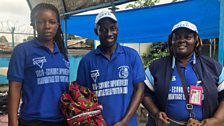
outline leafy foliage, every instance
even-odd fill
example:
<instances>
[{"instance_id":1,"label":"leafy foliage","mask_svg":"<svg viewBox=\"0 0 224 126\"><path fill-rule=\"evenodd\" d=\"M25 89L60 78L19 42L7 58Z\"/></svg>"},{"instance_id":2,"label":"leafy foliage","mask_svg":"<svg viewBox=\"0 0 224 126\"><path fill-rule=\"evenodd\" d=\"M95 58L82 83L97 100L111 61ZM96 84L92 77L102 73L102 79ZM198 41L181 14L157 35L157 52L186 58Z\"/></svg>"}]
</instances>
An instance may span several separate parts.
<instances>
[{"instance_id":1,"label":"leafy foliage","mask_svg":"<svg viewBox=\"0 0 224 126\"><path fill-rule=\"evenodd\" d=\"M159 42L157 43L152 43L147 50L147 53L143 53L142 57L141 55L143 62L145 68L149 65L155 60L159 59L168 55L169 53L168 54L168 49L166 47L166 43Z\"/></svg>"},{"instance_id":2,"label":"leafy foliage","mask_svg":"<svg viewBox=\"0 0 224 126\"><path fill-rule=\"evenodd\" d=\"M126 8L141 8L150 6L154 6L156 2L157 3L160 1L158 0L139 0L137 1L136 1L132 4L127 5Z\"/></svg>"}]
</instances>

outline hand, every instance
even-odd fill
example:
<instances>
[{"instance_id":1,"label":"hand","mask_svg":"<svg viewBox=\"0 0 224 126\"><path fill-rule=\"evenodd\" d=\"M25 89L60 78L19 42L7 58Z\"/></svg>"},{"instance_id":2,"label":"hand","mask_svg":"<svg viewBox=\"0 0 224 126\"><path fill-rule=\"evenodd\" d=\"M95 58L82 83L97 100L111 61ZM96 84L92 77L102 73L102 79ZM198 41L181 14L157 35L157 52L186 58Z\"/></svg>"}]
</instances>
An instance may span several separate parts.
<instances>
[{"instance_id":1,"label":"hand","mask_svg":"<svg viewBox=\"0 0 224 126\"><path fill-rule=\"evenodd\" d=\"M156 121L156 125L159 126L165 126L169 124L170 122L167 120L169 119L166 114L165 112L158 112L156 115L155 119Z\"/></svg>"},{"instance_id":2,"label":"hand","mask_svg":"<svg viewBox=\"0 0 224 126\"><path fill-rule=\"evenodd\" d=\"M209 118L202 120L202 126L221 126L222 124L217 118L213 117Z\"/></svg>"},{"instance_id":3,"label":"hand","mask_svg":"<svg viewBox=\"0 0 224 126\"><path fill-rule=\"evenodd\" d=\"M128 123L124 121L122 121L115 123L114 126L128 126Z\"/></svg>"}]
</instances>

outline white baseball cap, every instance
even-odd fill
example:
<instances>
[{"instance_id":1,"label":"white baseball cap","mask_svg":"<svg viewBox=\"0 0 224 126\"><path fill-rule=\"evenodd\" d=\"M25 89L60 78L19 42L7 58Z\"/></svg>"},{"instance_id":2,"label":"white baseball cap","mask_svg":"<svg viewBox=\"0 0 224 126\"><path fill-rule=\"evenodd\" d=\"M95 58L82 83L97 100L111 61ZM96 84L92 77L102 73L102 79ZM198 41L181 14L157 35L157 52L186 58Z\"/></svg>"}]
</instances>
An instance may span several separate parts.
<instances>
[{"instance_id":1,"label":"white baseball cap","mask_svg":"<svg viewBox=\"0 0 224 126\"><path fill-rule=\"evenodd\" d=\"M101 19L106 18L110 18L115 21L117 21L117 19L114 14L108 11L103 11L99 13L96 17L95 22L95 26Z\"/></svg>"},{"instance_id":2,"label":"white baseball cap","mask_svg":"<svg viewBox=\"0 0 224 126\"><path fill-rule=\"evenodd\" d=\"M196 25L195 25L190 22L186 21L182 21L173 26L172 31L173 32L175 30L179 28L186 28L195 32L198 33L198 31Z\"/></svg>"}]
</instances>

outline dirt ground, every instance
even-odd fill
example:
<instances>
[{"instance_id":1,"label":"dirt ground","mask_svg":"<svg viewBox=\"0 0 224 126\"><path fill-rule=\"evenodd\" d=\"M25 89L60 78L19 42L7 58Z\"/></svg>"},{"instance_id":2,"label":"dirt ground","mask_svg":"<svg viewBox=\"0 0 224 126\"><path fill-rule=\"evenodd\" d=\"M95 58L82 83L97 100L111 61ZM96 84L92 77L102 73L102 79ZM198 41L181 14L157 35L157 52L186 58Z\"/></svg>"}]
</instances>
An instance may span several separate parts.
<instances>
[{"instance_id":1,"label":"dirt ground","mask_svg":"<svg viewBox=\"0 0 224 126\"><path fill-rule=\"evenodd\" d=\"M145 126L147 122L148 114L147 110L141 105L140 106L137 111L138 125L139 126Z\"/></svg>"}]
</instances>

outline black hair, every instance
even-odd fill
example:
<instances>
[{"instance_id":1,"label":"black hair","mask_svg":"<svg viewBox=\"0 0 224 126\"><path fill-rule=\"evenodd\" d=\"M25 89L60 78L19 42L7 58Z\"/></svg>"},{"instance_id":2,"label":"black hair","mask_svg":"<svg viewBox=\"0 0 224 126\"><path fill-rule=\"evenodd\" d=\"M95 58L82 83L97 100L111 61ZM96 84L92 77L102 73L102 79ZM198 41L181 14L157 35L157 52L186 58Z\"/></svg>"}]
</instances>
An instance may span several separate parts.
<instances>
[{"instance_id":1,"label":"black hair","mask_svg":"<svg viewBox=\"0 0 224 126\"><path fill-rule=\"evenodd\" d=\"M36 18L36 14L43 10L51 10L56 13L58 24L59 22L59 28L58 26L57 32L54 38L54 42L55 40L57 44L61 53L63 53L64 57L65 55L66 60L68 60L68 56L67 49L65 47L64 39L62 29L61 30L60 17L58 9L54 6L54 5L46 3L41 3L37 5L32 9L30 17L31 21L31 26L33 26L34 28Z\"/></svg>"},{"instance_id":2,"label":"black hair","mask_svg":"<svg viewBox=\"0 0 224 126\"><path fill-rule=\"evenodd\" d=\"M194 36L196 40L194 51L195 51L196 56L199 56L200 54L200 50L203 44L202 45L202 40L196 32L192 31L194 34ZM173 33L175 33L176 30L174 30L168 37L168 45L170 56L171 56L175 55L173 53L172 45Z\"/></svg>"}]
</instances>

